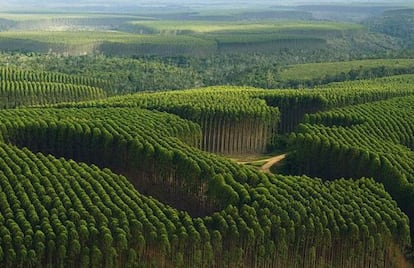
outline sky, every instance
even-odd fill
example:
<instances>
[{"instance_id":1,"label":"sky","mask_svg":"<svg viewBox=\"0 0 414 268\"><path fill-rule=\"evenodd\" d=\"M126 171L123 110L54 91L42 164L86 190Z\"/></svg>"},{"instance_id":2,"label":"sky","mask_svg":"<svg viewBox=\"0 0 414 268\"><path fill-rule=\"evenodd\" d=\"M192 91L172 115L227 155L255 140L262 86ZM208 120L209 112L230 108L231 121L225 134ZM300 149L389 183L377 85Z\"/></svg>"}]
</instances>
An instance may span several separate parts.
<instances>
[{"instance_id":1,"label":"sky","mask_svg":"<svg viewBox=\"0 0 414 268\"><path fill-rule=\"evenodd\" d=\"M108 8L112 7L117 8L136 6L168 6L172 5L179 6L184 6L192 8L198 8L206 6L217 7L235 7L235 6L243 8L250 7L257 7L281 5L296 5L314 3L342 3L348 5L351 3L380 3L395 4L398 2L404 2L409 3L413 0L399 0L395 1L389 0L312 0L252 0L201 0L197 1L191 0L114 0L0 0L0 9L16 9L28 11L33 10L60 8L98 7L99 6Z\"/></svg>"},{"instance_id":2,"label":"sky","mask_svg":"<svg viewBox=\"0 0 414 268\"><path fill-rule=\"evenodd\" d=\"M290 4L323 3L336 3L340 2L345 3L358 2L371 3L376 2L387 3L385 2L392 3L399 2L401 1L383 0L353 0L349 1L345 0L258 0L254 1L236 0L203 0L199 1L189 0L119 0L36 0L1 0L0 5L9 6L24 6L28 4L47 5L78 5L87 4L110 5L118 5L122 4L135 5L139 5L160 4L180 4L187 5L196 3L198 4L202 3L207 4L222 3L243 4L250 3L256 5L277 5L281 4L285 5Z\"/></svg>"}]
</instances>

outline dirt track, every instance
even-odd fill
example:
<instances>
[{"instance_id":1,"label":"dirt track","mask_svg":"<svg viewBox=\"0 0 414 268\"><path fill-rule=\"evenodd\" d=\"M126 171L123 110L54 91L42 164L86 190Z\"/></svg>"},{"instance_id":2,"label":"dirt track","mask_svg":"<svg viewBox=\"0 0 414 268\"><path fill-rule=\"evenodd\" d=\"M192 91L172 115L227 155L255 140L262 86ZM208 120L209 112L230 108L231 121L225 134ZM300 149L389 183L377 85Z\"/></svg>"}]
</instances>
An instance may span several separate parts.
<instances>
[{"instance_id":1,"label":"dirt track","mask_svg":"<svg viewBox=\"0 0 414 268\"><path fill-rule=\"evenodd\" d=\"M286 154L282 154L280 155L274 156L270 158L263 159L251 161L237 161L237 163L242 164L249 164L261 162L266 162L258 169L264 172L270 173L270 171L269 169L275 164L281 161L286 158Z\"/></svg>"},{"instance_id":2,"label":"dirt track","mask_svg":"<svg viewBox=\"0 0 414 268\"><path fill-rule=\"evenodd\" d=\"M261 168L260 166L260 170L264 172L268 172L269 174L270 170L269 169L275 164L283 160L286 156L286 154L282 154L282 155L275 156L271 158L264 160L267 161Z\"/></svg>"}]
</instances>

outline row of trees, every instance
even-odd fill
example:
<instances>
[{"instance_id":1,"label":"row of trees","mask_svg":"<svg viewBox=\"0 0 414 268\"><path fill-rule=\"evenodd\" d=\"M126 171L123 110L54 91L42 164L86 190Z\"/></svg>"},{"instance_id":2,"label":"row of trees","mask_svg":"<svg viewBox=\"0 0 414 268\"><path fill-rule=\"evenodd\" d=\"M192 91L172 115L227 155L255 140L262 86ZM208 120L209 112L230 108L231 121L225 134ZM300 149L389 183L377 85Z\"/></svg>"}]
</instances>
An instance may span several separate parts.
<instances>
[{"instance_id":1,"label":"row of trees","mask_svg":"<svg viewBox=\"0 0 414 268\"><path fill-rule=\"evenodd\" d=\"M93 87L107 88L110 86L108 82L104 80L92 77L83 76L75 75L70 75L62 73L52 72L32 71L26 70L10 67L0 67L0 81L13 81L36 82L40 82L44 83L48 82L53 83L59 83L66 84L81 85Z\"/></svg>"},{"instance_id":2,"label":"row of trees","mask_svg":"<svg viewBox=\"0 0 414 268\"><path fill-rule=\"evenodd\" d=\"M229 155L238 155L265 152L267 148L275 143L279 133L287 133L293 131L303 119L306 114L359 103L364 103L401 96L406 96L414 94L411 84L414 80L414 75L405 75L386 78L338 83L328 87L310 90L266 90L242 87L214 87L181 91L139 94L114 97L100 101L77 104L76 107L138 107L147 109L165 111L200 124L203 136L199 144L202 149L211 152ZM73 105L64 104L60 107L69 107Z\"/></svg>"},{"instance_id":3,"label":"row of trees","mask_svg":"<svg viewBox=\"0 0 414 268\"><path fill-rule=\"evenodd\" d=\"M310 90L275 90L259 92L254 96L265 99L267 104L276 107L280 108L281 117L280 124L278 129L280 133L286 133L294 131L298 124L303 121L305 114L309 114L334 108L377 101L396 97L414 95L414 90L411 85L414 81L414 75L401 75L376 79L346 82L332 84L322 87Z\"/></svg>"},{"instance_id":4,"label":"row of trees","mask_svg":"<svg viewBox=\"0 0 414 268\"><path fill-rule=\"evenodd\" d=\"M278 84L279 87L288 88L308 88L331 83L336 82L359 80L377 78L390 76L394 75L411 74L413 73L413 66L398 66L396 67L392 65L383 65L376 67L364 67L354 68L348 71L344 71L339 73L334 74L322 75L319 77L315 77L311 79L303 79L299 78L295 79L290 79L286 81L283 81Z\"/></svg>"},{"instance_id":5,"label":"row of trees","mask_svg":"<svg viewBox=\"0 0 414 268\"><path fill-rule=\"evenodd\" d=\"M409 71L413 68L404 68L400 70L389 64L384 72L380 69L375 70L370 68L356 69L349 72L349 67L337 66L338 70L343 69L343 74L335 75L324 77L325 73L316 73L311 82L304 81L299 73L294 79L284 79L280 70L285 66L305 63L318 62L346 61L362 58L378 58L382 57L391 58L403 57L410 58L409 52L401 52L390 39L383 36L374 36L364 33L356 38L346 37L348 42L345 46L338 49L338 46L327 44L328 48L302 47L307 43L301 40L298 47L288 44L283 48L276 48L270 44L262 45L264 50L271 50L273 54L256 52L252 53L242 53L237 50L227 49L231 52L199 57L179 55L167 57L144 55L127 58L110 57L99 55L61 57L56 55L37 54L33 53L23 54L16 53L10 54L0 53L0 63L15 68L22 68L32 71L43 71L95 78L104 84L94 85L106 89L109 94L127 93L151 90L168 90L220 85L254 86L262 88L299 87L303 85L317 85L321 83L351 79L367 78L388 73L388 67L396 71L390 73L394 73ZM116 52L122 50L122 44L107 45L108 52L112 49ZM152 48L163 54L162 48L152 45ZM200 46L196 50L202 51L204 47ZM147 51L151 51L151 47L146 46ZM22 47L22 39L18 45Z\"/></svg>"},{"instance_id":6,"label":"row of trees","mask_svg":"<svg viewBox=\"0 0 414 268\"><path fill-rule=\"evenodd\" d=\"M353 106L339 110L307 116L306 124L300 126L297 134L291 135L291 143L295 153L291 155L288 169L296 173L305 174L331 179L344 176L353 178L364 176L372 177L384 184L386 189L398 203L401 208L412 218L414 217L414 182L413 178L414 172L414 155L412 150L414 146L414 126L412 120L414 113L413 107L414 97L398 98L379 102Z\"/></svg>"},{"instance_id":7,"label":"row of trees","mask_svg":"<svg viewBox=\"0 0 414 268\"><path fill-rule=\"evenodd\" d=\"M200 130L198 126L192 123L164 113L151 113L137 109L126 109L106 108L108 109L68 110L52 110L32 109L27 113L20 113L20 117L25 118L25 120L15 118L16 114L12 112L9 116L16 119L15 126L10 126L11 122L7 120L4 139L22 147L27 147L35 151L39 151L83 162L95 164L103 168L108 167L121 174L128 176L141 192L150 194L177 207L202 214L205 209L198 200L205 200L192 195L199 194L206 194L196 190L204 183L198 179L199 169L197 165L191 166L192 162L179 150L172 151L171 146L179 148L178 144L183 144L182 140L191 145L197 146L200 140ZM192 182L194 193L182 190L189 188ZM187 203L188 199L194 200L191 206ZM170 187L163 187L164 184L171 184ZM62 119L56 121L56 115ZM38 117L35 121L29 117ZM84 120L72 120L73 117ZM130 123L139 120L137 123Z\"/></svg>"},{"instance_id":8,"label":"row of trees","mask_svg":"<svg viewBox=\"0 0 414 268\"><path fill-rule=\"evenodd\" d=\"M0 108L4 109L24 106L45 105L63 102L76 102L106 98L106 92L97 86L109 85L109 84L97 79L78 76L72 76L58 73L38 72L21 70L17 69L4 67L0 69Z\"/></svg>"},{"instance_id":9,"label":"row of trees","mask_svg":"<svg viewBox=\"0 0 414 268\"><path fill-rule=\"evenodd\" d=\"M77 107L87 107L91 106L106 107L138 107L153 110L166 111L197 123L201 126L203 135L200 146L203 150L221 154L236 155L266 152L267 145L271 143L276 132L280 115L278 108L266 105L265 101L254 97L253 95L264 90L241 87L211 87L209 88L168 92L138 94L114 97L107 100L78 104ZM64 104L60 107L72 106Z\"/></svg>"},{"instance_id":10,"label":"row of trees","mask_svg":"<svg viewBox=\"0 0 414 268\"><path fill-rule=\"evenodd\" d=\"M172 115L129 108L91 108L87 109L21 109L0 112L0 131L4 141L47 153L71 157L75 160L66 160L0 143L0 223L0 262L6 266L21 265L66 265L75 267L92 266L130 266L139 265L204 267L243 266L257 267L270 266L340 266L387 266L397 262L396 254L410 243L408 220L380 185L369 179L343 180L327 183L306 177L275 176L261 173L199 150L181 141L185 140L193 145L199 140L200 130L196 125ZM141 194L143 182L148 183L147 194L174 191L175 197L184 199L188 207L205 208L203 217L192 217L186 212L179 211ZM140 180L137 192L125 177L116 175L108 169L101 169L94 165L80 164L74 161L83 161L125 171L132 182Z\"/></svg>"},{"instance_id":11,"label":"row of trees","mask_svg":"<svg viewBox=\"0 0 414 268\"><path fill-rule=\"evenodd\" d=\"M63 102L75 102L101 99L106 98L106 94L102 89L94 87L79 85L58 83L42 82L10 81L6 81L2 80L0 83L0 107L4 109L24 106L47 105Z\"/></svg>"}]
</instances>

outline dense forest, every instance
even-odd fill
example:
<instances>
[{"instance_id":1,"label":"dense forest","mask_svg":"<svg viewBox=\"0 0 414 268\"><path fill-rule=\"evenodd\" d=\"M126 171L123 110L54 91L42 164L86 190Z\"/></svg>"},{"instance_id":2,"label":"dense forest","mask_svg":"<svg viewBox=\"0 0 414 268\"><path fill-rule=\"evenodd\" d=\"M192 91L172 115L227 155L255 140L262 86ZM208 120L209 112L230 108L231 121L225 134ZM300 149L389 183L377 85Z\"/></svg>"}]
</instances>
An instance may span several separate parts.
<instances>
[{"instance_id":1,"label":"dense forest","mask_svg":"<svg viewBox=\"0 0 414 268\"><path fill-rule=\"evenodd\" d=\"M255 9L230 9L212 13L210 5L168 6L163 12L153 6L121 12L55 12L47 10L31 13L14 10L0 13L0 267L412 267L414 230L414 124L414 61L411 6L354 4L350 6L338 4L274 6L264 2Z\"/></svg>"}]
</instances>

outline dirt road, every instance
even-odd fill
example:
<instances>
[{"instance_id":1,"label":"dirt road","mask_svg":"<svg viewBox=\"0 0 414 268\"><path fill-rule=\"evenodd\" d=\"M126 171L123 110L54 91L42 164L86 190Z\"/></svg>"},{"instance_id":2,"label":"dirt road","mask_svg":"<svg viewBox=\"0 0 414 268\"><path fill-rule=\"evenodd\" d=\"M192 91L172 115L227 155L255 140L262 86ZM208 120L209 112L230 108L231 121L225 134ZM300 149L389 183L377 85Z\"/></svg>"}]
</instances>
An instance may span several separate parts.
<instances>
[{"instance_id":1,"label":"dirt road","mask_svg":"<svg viewBox=\"0 0 414 268\"><path fill-rule=\"evenodd\" d=\"M237 163L242 164L251 164L249 165L256 163L264 163L262 166L254 165L258 167L258 169L264 172L270 173L270 170L269 170L272 166L286 158L286 154L280 154L282 155L277 155L269 158L256 160L246 161L247 160L239 161L235 160Z\"/></svg>"},{"instance_id":2,"label":"dirt road","mask_svg":"<svg viewBox=\"0 0 414 268\"><path fill-rule=\"evenodd\" d=\"M283 155L278 155L268 159L266 159L267 162L259 169L264 172L270 173L270 171L269 169L275 164L285 159L286 155L287 154L281 154Z\"/></svg>"}]
</instances>

